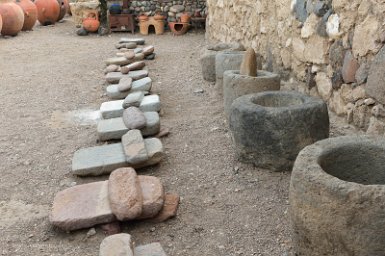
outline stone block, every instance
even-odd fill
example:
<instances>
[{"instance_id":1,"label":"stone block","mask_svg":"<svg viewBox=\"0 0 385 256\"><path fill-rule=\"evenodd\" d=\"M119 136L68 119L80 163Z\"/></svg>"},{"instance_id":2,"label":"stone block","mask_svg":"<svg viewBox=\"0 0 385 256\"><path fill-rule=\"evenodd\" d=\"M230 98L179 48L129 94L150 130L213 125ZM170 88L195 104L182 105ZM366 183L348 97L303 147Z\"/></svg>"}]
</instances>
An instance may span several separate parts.
<instances>
[{"instance_id":1,"label":"stone block","mask_svg":"<svg viewBox=\"0 0 385 256\"><path fill-rule=\"evenodd\" d=\"M117 234L109 236L103 239L102 244L101 242L100 247L99 256L134 256L133 247L133 243L130 235L129 234L125 234L121 233L123 234Z\"/></svg>"},{"instance_id":2,"label":"stone block","mask_svg":"<svg viewBox=\"0 0 385 256\"><path fill-rule=\"evenodd\" d=\"M100 141L105 141L115 139L121 139L122 136L129 130L124 123L122 118L112 118L110 119L100 120L98 123L97 130L98 136Z\"/></svg>"},{"instance_id":3,"label":"stone block","mask_svg":"<svg viewBox=\"0 0 385 256\"><path fill-rule=\"evenodd\" d=\"M159 178L152 176L139 175L138 178L142 193L143 198L143 202L142 211L140 216L138 216L138 219L146 219L154 217L160 212L163 207L164 201L164 189L162 184Z\"/></svg>"},{"instance_id":4,"label":"stone block","mask_svg":"<svg viewBox=\"0 0 385 256\"><path fill-rule=\"evenodd\" d=\"M159 96L154 94L155 95L149 95L144 97L139 107L143 112L151 112L156 111L154 112L159 112L161 108L161 105Z\"/></svg>"},{"instance_id":5,"label":"stone block","mask_svg":"<svg viewBox=\"0 0 385 256\"><path fill-rule=\"evenodd\" d=\"M147 77L149 72L146 70L133 70L128 73L128 76L132 78L134 81Z\"/></svg>"},{"instance_id":6,"label":"stone block","mask_svg":"<svg viewBox=\"0 0 385 256\"><path fill-rule=\"evenodd\" d=\"M126 108L134 106L135 107L139 107L140 104L144 96L144 92L142 91L136 91L128 94L124 100L122 107L126 109Z\"/></svg>"},{"instance_id":7,"label":"stone block","mask_svg":"<svg viewBox=\"0 0 385 256\"><path fill-rule=\"evenodd\" d=\"M140 79L133 82L132 85L131 92L140 91L149 92L151 90L152 84L152 79L148 77L146 77L141 79Z\"/></svg>"},{"instance_id":8,"label":"stone block","mask_svg":"<svg viewBox=\"0 0 385 256\"><path fill-rule=\"evenodd\" d=\"M131 165L134 165L141 164L149 159L148 152L147 154L146 146L141 133L140 130L131 130L126 133L126 134L122 136L122 143L126 161Z\"/></svg>"},{"instance_id":9,"label":"stone block","mask_svg":"<svg viewBox=\"0 0 385 256\"><path fill-rule=\"evenodd\" d=\"M106 92L108 97L112 99L124 99L132 90L133 89L127 91L123 91L123 92L119 90L119 84L113 84L108 86L107 85Z\"/></svg>"},{"instance_id":10,"label":"stone block","mask_svg":"<svg viewBox=\"0 0 385 256\"><path fill-rule=\"evenodd\" d=\"M202 73L204 80L211 82L215 82L216 81L215 68L215 58L217 54L217 52L215 51L206 50L202 56L200 57L200 61Z\"/></svg>"},{"instance_id":11,"label":"stone block","mask_svg":"<svg viewBox=\"0 0 385 256\"><path fill-rule=\"evenodd\" d=\"M98 224L106 223L116 220L111 210L108 198L108 181L102 181L71 187L59 192L55 196L50 217L50 222L55 226L67 231L91 227Z\"/></svg>"},{"instance_id":12,"label":"stone block","mask_svg":"<svg viewBox=\"0 0 385 256\"><path fill-rule=\"evenodd\" d=\"M104 119L114 118L118 117L122 117L123 112L124 110L122 106L123 102L123 100L118 100L114 101L110 101L102 103L100 109L101 114Z\"/></svg>"},{"instance_id":13,"label":"stone block","mask_svg":"<svg viewBox=\"0 0 385 256\"><path fill-rule=\"evenodd\" d=\"M132 168L120 168L113 171L110 176L109 179L108 193L111 210L118 220L125 221L132 220L140 216L141 217L144 200L141 183L134 169Z\"/></svg>"},{"instance_id":14,"label":"stone block","mask_svg":"<svg viewBox=\"0 0 385 256\"><path fill-rule=\"evenodd\" d=\"M140 130L143 136L150 136L158 134L160 131L160 118L158 112L145 112L142 114L144 114L146 121L146 126Z\"/></svg>"},{"instance_id":15,"label":"stone block","mask_svg":"<svg viewBox=\"0 0 385 256\"><path fill-rule=\"evenodd\" d=\"M95 176L99 175L108 174L114 170L118 168L128 166L122 144L120 142L115 144L111 144L80 149L76 151L73 157L72 164L72 171L75 175L82 176Z\"/></svg>"},{"instance_id":16,"label":"stone block","mask_svg":"<svg viewBox=\"0 0 385 256\"><path fill-rule=\"evenodd\" d=\"M130 43L132 42L137 44L138 45L144 45L145 43L145 39L141 38L128 38L124 37L120 39L119 42L120 43Z\"/></svg>"},{"instance_id":17,"label":"stone block","mask_svg":"<svg viewBox=\"0 0 385 256\"><path fill-rule=\"evenodd\" d=\"M106 65L112 65L112 64L120 66L129 64L130 61L127 58L123 57L113 57L111 58L110 58L105 61Z\"/></svg>"},{"instance_id":18,"label":"stone block","mask_svg":"<svg viewBox=\"0 0 385 256\"><path fill-rule=\"evenodd\" d=\"M147 151L148 159L146 162L133 165L135 169L153 165L157 164L163 159L165 155L164 153L164 149L161 141L157 138L149 138L144 140L146 151Z\"/></svg>"}]
</instances>

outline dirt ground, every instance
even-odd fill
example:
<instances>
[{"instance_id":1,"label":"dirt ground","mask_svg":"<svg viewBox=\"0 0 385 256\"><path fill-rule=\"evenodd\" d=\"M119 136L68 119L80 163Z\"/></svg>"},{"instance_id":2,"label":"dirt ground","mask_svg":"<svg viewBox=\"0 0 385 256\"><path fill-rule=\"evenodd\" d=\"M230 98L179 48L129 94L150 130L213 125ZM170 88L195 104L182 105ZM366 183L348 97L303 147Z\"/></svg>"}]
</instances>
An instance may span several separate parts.
<instances>
[{"instance_id":1,"label":"dirt ground","mask_svg":"<svg viewBox=\"0 0 385 256\"><path fill-rule=\"evenodd\" d=\"M117 33L107 37L90 36L86 37L76 36L72 21L68 18L62 23L48 27L35 26L35 30L12 38L0 38L0 251L1 255L98 255L99 244L105 236L100 228L96 228L97 234L87 238L87 230L68 233L55 229L49 224L48 215L54 197L57 192L68 187L97 180L106 180L107 176L95 178L77 178L70 173L72 156L77 149L98 144L95 124L78 122L70 118L72 111L88 111L97 110L102 102L107 101L103 71L104 65L103 60L114 55L117 50L113 47L120 37L132 34ZM177 218L157 225L145 222L126 223L123 231L132 234L137 245L159 241L169 256L182 255L190 256L255 255L289 255L291 246L288 210L288 190L290 173L277 173L238 163L234 158L229 132L223 113L222 99L212 84L202 80L198 58L205 45L204 33L191 32L184 36L174 37L168 33L162 36L145 36L146 43L155 45L157 56L156 61L148 61L150 76L154 81L154 92L160 94L163 111L161 125L171 129L171 135L162 139L167 156L160 165L139 171L140 174L155 175L163 181L166 191L178 192L182 198ZM332 117L332 136L356 132L353 128Z\"/></svg>"}]
</instances>

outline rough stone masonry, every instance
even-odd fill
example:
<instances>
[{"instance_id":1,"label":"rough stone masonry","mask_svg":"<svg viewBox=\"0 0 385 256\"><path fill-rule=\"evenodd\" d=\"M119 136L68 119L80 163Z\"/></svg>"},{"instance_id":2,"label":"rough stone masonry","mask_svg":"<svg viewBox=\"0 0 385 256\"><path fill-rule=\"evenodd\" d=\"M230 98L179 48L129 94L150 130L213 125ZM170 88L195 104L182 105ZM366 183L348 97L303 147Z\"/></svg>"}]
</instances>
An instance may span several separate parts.
<instances>
[{"instance_id":1,"label":"rough stone masonry","mask_svg":"<svg viewBox=\"0 0 385 256\"><path fill-rule=\"evenodd\" d=\"M294 82L296 89L314 96L318 96L327 102L330 109L339 115L346 117L347 121L366 131L370 134L384 135L385 125L385 114L383 106L385 102L385 50L384 46L385 38L384 15L385 3L377 1L347 0L243 0L208 0L207 38L215 42L240 42L246 47L253 47L263 63L263 70L278 72L284 79Z\"/></svg>"}]
</instances>

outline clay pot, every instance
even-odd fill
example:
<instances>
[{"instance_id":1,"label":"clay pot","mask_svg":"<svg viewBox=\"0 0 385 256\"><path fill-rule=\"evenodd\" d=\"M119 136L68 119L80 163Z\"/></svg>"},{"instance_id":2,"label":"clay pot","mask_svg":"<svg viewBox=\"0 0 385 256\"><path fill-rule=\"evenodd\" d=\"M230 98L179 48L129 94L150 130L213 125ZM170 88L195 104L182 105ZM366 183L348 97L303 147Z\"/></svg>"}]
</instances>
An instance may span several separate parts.
<instances>
[{"instance_id":1,"label":"clay pot","mask_svg":"<svg viewBox=\"0 0 385 256\"><path fill-rule=\"evenodd\" d=\"M24 23L22 29L24 31L28 30L32 30L32 29L35 24L37 20L37 8L35 4L32 1L28 0L16 0L16 4L18 4L22 9L24 13Z\"/></svg>"},{"instance_id":2,"label":"clay pot","mask_svg":"<svg viewBox=\"0 0 385 256\"><path fill-rule=\"evenodd\" d=\"M68 12L69 8L69 1L67 0L57 0L59 4L60 8L60 13L57 20L58 21L62 20L67 12Z\"/></svg>"},{"instance_id":3,"label":"clay pot","mask_svg":"<svg viewBox=\"0 0 385 256\"><path fill-rule=\"evenodd\" d=\"M143 14L139 16L138 19L140 21L145 21L149 20L149 17L147 15Z\"/></svg>"},{"instance_id":4,"label":"clay pot","mask_svg":"<svg viewBox=\"0 0 385 256\"><path fill-rule=\"evenodd\" d=\"M83 19L83 23L82 24L84 29L89 32L96 32L98 29L100 25L100 23L98 19L98 14L95 10L95 12L90 12L87 17Z\"/></svg>"},{"instance_id":5,"label":"clay pot","mask_svg":"<svg viewBox=\"0 0 385 256\"><path fill-rule=\"evenodd\" d=\"M55 24L55 23L58 19L60 12L60 6L57 0L35 0L35 4L38 10L38 19L39 21L43 26L48 25Z\"/></svg>"},{"instance_id":6,"label":"clay pot","mask_svg":"<svg viewBox=\"0 0 385 256\"><path fill-rule=\"evenodd\" d=\"M183 13L180 18L181 23L189 23L191 18L191 16L187 13Z\"/></svg>"},{"instance_id":7,"label":"clay pot","mask_svg":"<svg viewBox=\"0 0 385 256\"><path fill-rule=\"evenodd\" d=\"M15 3L11 0L1 0L0 3L0 14L2 17L2 26L1 33L2 35L15 36L20 32L23 27L24 21L24 14L22 8Z\"/></svg>"}]
</instances>

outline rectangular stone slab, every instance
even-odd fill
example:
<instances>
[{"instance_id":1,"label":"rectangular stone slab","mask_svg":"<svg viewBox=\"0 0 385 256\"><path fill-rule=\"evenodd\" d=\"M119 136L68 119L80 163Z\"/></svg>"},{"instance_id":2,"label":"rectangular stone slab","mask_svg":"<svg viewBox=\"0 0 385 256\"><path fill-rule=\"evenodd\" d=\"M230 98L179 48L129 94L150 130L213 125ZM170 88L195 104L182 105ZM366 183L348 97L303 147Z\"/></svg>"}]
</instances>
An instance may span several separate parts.
<instances>
[{"instance_id":1,"label":"rectangular stone slab","mask_svg":"<svg viewBox=\"0 0 385 256\"><path fill-rule=\"evenodd\" d=\"M50 222L55 226L67 231L91 227L95 225L114 221L116 219L111 210L108 197L108 181L102 181L82 185L78 185L61 191L55 196L52 209L50 216Z\"/></svg>"},{"instance_id":2,"label":"rectangular stone slab","mask_svg":"<svg viewBox=\"0 0 385 256\"><path fill-rule=\"evenodd\" d=\"M110 101L102 103L100 109L101 114L104 119L116 118L117 117L122 117L123 112L124 110L122 106L124 100L117 100L115 101Z\"/></svg>"},{"instance_id":3,"label":"rectangular stone slab","mask_svg":"<svg viewBox=\"0 0 385 256\"><path fill-rule=\"evenodd\" d=\"M129 129L125 125L122 118L118 117L119 118L103 119L98 122L97 131L99 140L103 141L112 140L117 139L115 140L120 140L123 135L127 133ZM149 136L157 134L160 130L160 120L158 112L143 112L146 119L146 127L140 130L143 136Z\"/></svg>"},{"instance_id":4,"label":"rectangular stone slab","mask_svg":"<svg viewBox=\"0 0 385 256\"><path fill-rule=\"evenodd\" d=\"M126 156L124 152L122 143L118 143L81 149L75 152L72 162L72 171L75 175L82 176L97 176L111 173L114 170L121 167L132 167L136 169L156 164L160 162L164 156L163 146L160 140L156 138L151 138L147 139L144 139L145 146L148 154L148 160L139 164L131 165L126 162Z\"/></svg>"},{"instance_id":5,"label":"rectangular stone slab","mask_svg":"<svg viewBox=\"0 0 385 256\"><path fill-rule=\"evenodd\" d=\"M110 173L117 168L122 167L128 166L123 149L121 142L116 144L112 144L92 147L80 149L76 151L73 157L72 164L72 172L76 175L81 176L85 176L89 175L94 176L106 174Z\"/></svg>"},{"instance_id":6,"label":"rectangular stone slab","mask_svg":"<svg viewBox=\"0 0 385 256\"><path fill-rule=\"evenodd\" d=\"M149 95L144 97L141 102L139 108L141 110L144 112L159 112L161 108L161 105L159 96L155 94L151 95Z\"/></svg>"}]
</instances>

